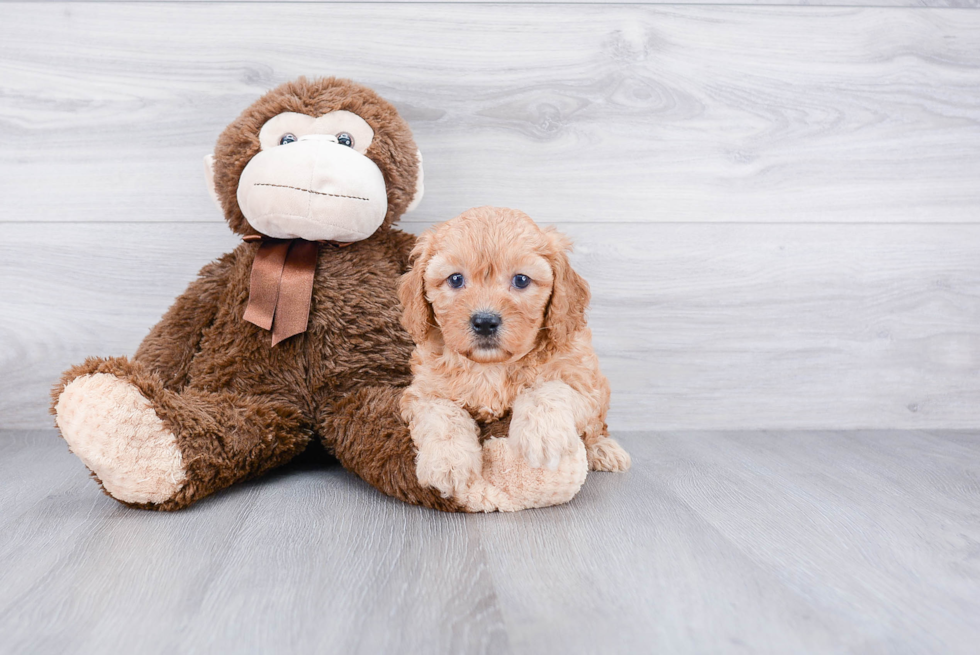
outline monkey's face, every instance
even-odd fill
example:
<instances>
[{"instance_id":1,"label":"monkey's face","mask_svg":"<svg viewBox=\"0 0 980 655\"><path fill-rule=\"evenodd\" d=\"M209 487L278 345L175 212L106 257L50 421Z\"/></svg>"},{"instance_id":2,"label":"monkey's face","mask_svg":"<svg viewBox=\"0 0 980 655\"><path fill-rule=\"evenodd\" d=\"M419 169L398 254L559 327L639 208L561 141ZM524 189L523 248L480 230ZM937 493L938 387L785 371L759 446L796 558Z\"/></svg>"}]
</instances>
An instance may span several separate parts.
<instances>
[{"instance_id":1,"label":"monkey's face","mask_svg":"<svg viewBox=\"0 0 980 655\"><path fill-rule=\"evenodd\" d=\"M355 242L369 237L385 224L390 224L416 204L423 192L421 161L410 132L396 110L370 90L348 81L331 78L312 81L301 79L271 91L245 111L220 137L214 156L206 161L210 185L233 229L241 233L257 232L277 239L300 238L313 241Z\"/></svg>"},{"instance_id":2,"label":"monkey's face","mask_svg":"<svg viewBox=\"0 0 980 655\"><path fill-rule=\"evenodd\" d=\"M365 154L374 136L374 130L359 116L348 111L333 111L317 118L293 112L285 112L268 120L259 132L260 152L246 165L238 184L238 205L250 224L262 234L281 239L299 238L314 241L359 241L372 235L382 223L388 210L388 200L384 177L378 167Z\"/></svg>"},{"instance_id":3,"label":"monkey's face","mask_svg":"<svg viewBox=\"0 0 980 655\"><path fill-rule=\"evenodd\" d=\"M383 174L375 163L365 155L374 136L373 130L362 118L348 111L333 111L317 118L292 112L278 114L264 124L259 133L261 151L252 158L242 172L237 191L237 199L243 214L257 231L275 238L296 238L350 242L367 238L381 225L387 212L387 194Z\"/></svg>"}]
</instances>

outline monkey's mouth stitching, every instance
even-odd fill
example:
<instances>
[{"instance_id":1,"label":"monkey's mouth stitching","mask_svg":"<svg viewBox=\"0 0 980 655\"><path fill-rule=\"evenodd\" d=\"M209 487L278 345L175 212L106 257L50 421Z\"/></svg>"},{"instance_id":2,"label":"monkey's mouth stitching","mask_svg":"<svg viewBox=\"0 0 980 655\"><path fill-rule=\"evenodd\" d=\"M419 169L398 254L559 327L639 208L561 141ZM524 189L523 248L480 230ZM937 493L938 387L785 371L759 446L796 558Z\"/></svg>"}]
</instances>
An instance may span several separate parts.
<instances>
[{"instance_id":1,"label":"monkey's mouth stitching","mask_svg":"<svg viewBox=\"0 0 980 655\"><path fill-rule=\"evenodd\" d=\"M322 192L285 185L265 183L256 183L252 186L262 186L282 188L290 189L304 192L319 195L364 201L369 201L368 198Z\"/></svg>"}]
</instances>

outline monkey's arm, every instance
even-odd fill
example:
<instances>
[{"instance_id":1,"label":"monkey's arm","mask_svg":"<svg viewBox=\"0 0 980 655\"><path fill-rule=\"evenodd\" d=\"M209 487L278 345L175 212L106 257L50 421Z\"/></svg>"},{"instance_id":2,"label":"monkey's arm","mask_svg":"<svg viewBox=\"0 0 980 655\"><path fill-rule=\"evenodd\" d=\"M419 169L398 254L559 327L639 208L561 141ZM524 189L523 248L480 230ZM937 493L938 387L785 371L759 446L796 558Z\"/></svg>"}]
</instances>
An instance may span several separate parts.
<instances>
[{"instance_id":1,"label":"monkey's arm","mask_svg":"<svg viewBox=\"0 0 980 655\"><path fill-rule=\"evenodd\" d=\"M401 273L407 272L410 265L410 254L415 245L417 238L416 236L396 229L391 229L391 242L394 248L394 259L398 263Z\"/></svg>"},{"instance_id":2,"label":"monkey's arm","mask_svg":"<svg viewBox=\"0 0 980 655\"><path fill-rule=\"evenodd\" d=\"M167 389L180 390L186 385L189 367L194 355L198 350L203 333L215 317L228 289L228 279L238 250L203 267L198 276L166 312L161 320L154 326L138 348L133 359L157 375Z\"/></svg>"},{"instance_id":3,"label":"monkey's arm","mask_svg":"<svg viewBox=\"0 0 980 655\"><path fill-rule=\"evenodd\" d=\"M449 512L468 511L462 504L451 498L443 498L437 490L419 483L416 473L416 449L407 425L401 418L400 399L404 389L396 387L364 387L346 397L322 418L318 427L328 451L334 454L344 467L384 493L409 503Z\"/></svg>"},{"instance_id":4,"label":"monkey's arm","mask_svg":"<svg viewBox=\"0 0 980 655\"><path fill-rule=\"evenodd\" d=\"M480 426L483 445L482 475L476 477L470 487L446 499L434 488L420 483L417 474L417 451L407 424L401 419L400 400L404 389L395 387L365 387L348 396L320 421L318 433L330 436L324 440L325 445L345 467L382 492L406 502L444 511L457 512L514 511L534 507L543 507L568 502L584 484L588 468L585 446L577 440L577 450L563 456L557 470L531 468L517 451L508 446L508 421L504 419Z\"/></svg>"}]
</instances>

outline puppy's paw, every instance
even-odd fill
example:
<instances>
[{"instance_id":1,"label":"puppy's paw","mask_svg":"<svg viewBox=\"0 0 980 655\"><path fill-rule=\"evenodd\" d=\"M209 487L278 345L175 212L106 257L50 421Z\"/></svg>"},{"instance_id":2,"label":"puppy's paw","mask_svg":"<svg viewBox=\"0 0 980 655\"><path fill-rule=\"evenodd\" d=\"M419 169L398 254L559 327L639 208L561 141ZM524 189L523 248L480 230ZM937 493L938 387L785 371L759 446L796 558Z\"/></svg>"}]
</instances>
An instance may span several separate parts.
<instances>
[{"instance_id":1,"label":"puppy's paw","mask_svg":"<svg viewBox=\"0 0 980 655\"><path fill-rule=\"evenodd\" d=\"M417 450L416 463L416 475L421 485L435 488L445 497L449 497L467 486L482 470L482 449L479 442L479 429L476 423L463 409L444 399L433 399L419 402L410 407L410 431Z\"/></svg>"},{"instance_id":2,"label":"puppy's paw","mask_svg":"<svg viewBox=\"0 0 980 655\"><path fill-rule=\"evenodd\" d=\"M625 471L630 468L631 462L630 455L614 440L610 438L604 438L586 448L590 470L598 471L617 472Z\"/></svg>"},{"instance_id":3,"label":"puppy's paw","mask_svg":"<svg viewBox=\"0 0 980 655\"><path fill-rule=\"evenodd\" d=\"M440 492L443 497L451 497L468 486L476 475L480 474L482 467L482 451L477 439L463 440L429 441L418 450L416 462L416 474L420 484L434 488Z\"/></svg>"},{"instance_id":4,"label":"puppy's paw","mask_svg":"<svg viewBox=\"0 0 980 655\"><path fill-rule=\"evenodd\" d=\"M467 512L486 513L499 511L506 512L518 511L525 508L513 499L509 497L507 493L490 483L483 477L475 477L467 488L456 492L452 498L464 506ZM485 476L488 471L485 464L483 471ZM527 467L526 463L522 464Z\"/></svg>"},{"instance_id":5,"label":"puppy's paw","mask_svg":"<svg viewBox=\"0 0 980 655\"><path fill-rule=\"evenodd\" d=\"M564 454L572 451L580 440L573 415L560 405L536 402L534 396L528 395L518 398L514 405L513 416L509 431L509 436L513 444L532 468L546 468L550 470L556 470Z\"/></svg>"}]
</instances>

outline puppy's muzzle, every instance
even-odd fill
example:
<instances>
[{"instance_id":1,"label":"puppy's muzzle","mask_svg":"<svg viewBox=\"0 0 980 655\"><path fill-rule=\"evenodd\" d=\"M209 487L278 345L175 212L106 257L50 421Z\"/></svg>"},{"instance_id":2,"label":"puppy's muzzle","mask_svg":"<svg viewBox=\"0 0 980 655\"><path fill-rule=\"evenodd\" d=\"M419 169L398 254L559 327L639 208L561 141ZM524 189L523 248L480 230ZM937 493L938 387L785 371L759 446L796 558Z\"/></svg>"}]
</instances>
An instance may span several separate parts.
<instances>
[{"instance_id":1,"label":"puppy's muzzle","mask_svg":"<svg viewBox=\"0 0 980 655\"><path fill-rule=\"evenodd\" d=\"M496 338L502 321L500 314L491 312L478 312L471 315L470 322L472 331L482 340L490 340Z\"/></svg>"}]
</instances>

